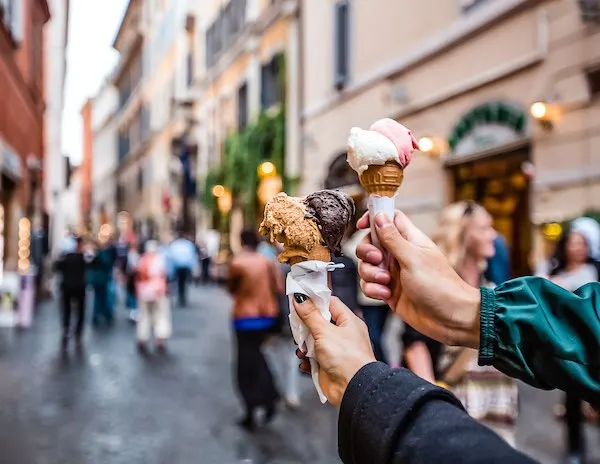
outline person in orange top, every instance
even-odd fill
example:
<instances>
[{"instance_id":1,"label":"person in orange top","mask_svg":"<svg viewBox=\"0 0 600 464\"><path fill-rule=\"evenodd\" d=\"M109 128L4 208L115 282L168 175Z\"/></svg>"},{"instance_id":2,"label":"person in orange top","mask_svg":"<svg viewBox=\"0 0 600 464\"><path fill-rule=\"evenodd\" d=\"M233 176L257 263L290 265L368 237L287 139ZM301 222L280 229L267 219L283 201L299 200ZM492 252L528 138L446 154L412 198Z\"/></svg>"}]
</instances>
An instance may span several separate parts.
<instances>
[{"instance_id":1,"label":"person in orange top","mask_svg":"<svg viewBox=\"0 0 600 464\"><path fill-rule=\"evenodd\" d=\"M271 420L275 413L275 405L280 396L274 382L273 376L262 350L262 345L268 337L277 327L279 314L277 296L283 289L283 280L274 263L257 252L260 239L254 230L244 230L241 235L243 250L233 258L230 267L228 287L234 299L232 318L237 344L237 384L246 409L245 415L238 424L247 429L252 429L255 425L254 413L259 408L264 408L267 422Z\"/></svg>"},{"instance_id":2,"label":"person in orange top","mask_svg":"<svg viewBox=\"0 0 600 464\"><path fill-rule=\"evenodd\" d=\"M145 246L145 252L137 264L136 292L138 303L137 340L139 350L144 352L152 332L154 333L157 350L164 350L166 340L170 337L172 331L170 306L167 296L167 268L163 256L159 253L157 241L149 240Z\"/></svg>"}]
</instances>

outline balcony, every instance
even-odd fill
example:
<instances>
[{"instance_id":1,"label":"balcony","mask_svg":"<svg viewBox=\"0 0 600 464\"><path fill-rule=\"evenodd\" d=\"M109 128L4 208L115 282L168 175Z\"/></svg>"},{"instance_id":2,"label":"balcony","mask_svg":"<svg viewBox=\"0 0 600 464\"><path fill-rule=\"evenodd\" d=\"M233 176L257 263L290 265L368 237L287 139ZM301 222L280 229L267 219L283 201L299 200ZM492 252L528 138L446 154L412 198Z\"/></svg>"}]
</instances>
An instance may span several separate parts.
<instances>
[{"instance_id":1,"label":"balcony","mask_svg":"<svg viewBox=\"0 0 600 464\"><path fill-rule=\"evenodd\" d=\"M222 53L232 45L243 30L247 20L246 14L247 8L247 0L230 0L228 4L223 8L215 20L206 32L206 64L208 68L212 67L218 60Z\"/></svg>"}]
</instances>

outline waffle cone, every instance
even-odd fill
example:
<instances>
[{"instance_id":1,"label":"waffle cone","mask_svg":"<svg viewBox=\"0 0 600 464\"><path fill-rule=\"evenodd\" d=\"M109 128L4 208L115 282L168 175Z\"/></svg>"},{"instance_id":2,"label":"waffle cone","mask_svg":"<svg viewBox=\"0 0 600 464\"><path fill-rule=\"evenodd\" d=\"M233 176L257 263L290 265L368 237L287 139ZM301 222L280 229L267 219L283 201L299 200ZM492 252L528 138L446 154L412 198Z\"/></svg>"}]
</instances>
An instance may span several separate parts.
<instances>
[{"instance_id":1,"label":"waffle cone","mask_svg":"<svg viewBox=\"0 0 600 464\"><path fill-rule=\"evenodd\" d=\"M403 169L399 164L394 161L389 161L382 165L372 165L360 175L360 182L370 195L377 195L387 197L394 197L403 180Z\"/></svg>"},{"instance_id":2,"label":"waffle cone","mask_svg":"<svg viewBox=\"0 0 600 464\"><path fill-rule=\"evenodd\" d=\"M280 256L279 261L286 262L292 265L302 262L312 260L327 262L331 262L331 253L327 247L322 246L318 246L308 253L304 250L286 249Z\"/></svg>"}]
</instances>

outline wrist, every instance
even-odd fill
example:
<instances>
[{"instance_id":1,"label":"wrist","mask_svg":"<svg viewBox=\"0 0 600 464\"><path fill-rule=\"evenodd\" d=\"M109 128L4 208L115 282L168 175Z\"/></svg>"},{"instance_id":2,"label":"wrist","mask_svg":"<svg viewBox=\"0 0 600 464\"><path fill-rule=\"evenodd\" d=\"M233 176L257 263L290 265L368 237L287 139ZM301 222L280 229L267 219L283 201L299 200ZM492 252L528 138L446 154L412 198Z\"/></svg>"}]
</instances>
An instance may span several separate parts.
<instances>
[{"instance_id":1,"label":"wrist","mask_svg":"<svg viewBox=\"0 0 600 464\"><path fill-rule=\"evenodd\" d=\"M480 317L481 295L480 290L465 283L455 296L453 307L454 318L452 327L449 331L449 339L446 344L453 346L460 346L477 349L480 341Z\"/></svg>"}]
</instances>

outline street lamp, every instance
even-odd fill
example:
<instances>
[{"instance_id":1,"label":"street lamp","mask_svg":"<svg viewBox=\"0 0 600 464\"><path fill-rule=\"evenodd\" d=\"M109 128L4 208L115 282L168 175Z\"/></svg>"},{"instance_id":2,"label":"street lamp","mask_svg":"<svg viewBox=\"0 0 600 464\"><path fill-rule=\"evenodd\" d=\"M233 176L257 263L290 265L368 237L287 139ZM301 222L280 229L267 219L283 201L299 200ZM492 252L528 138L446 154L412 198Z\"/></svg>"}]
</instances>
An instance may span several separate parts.
<instances>
[{"instance_id":1,"label":"street lamp","mask_svg":"<svg viewBox=\"0 0 600 464\"><path fill-rule=\"evenodd\" d=\"M265 161L259 165L258 170L259 177L262 178L268 177L277 175L276 174L276 169L275 165L271 162L269 161Z\"/></svg>"}]
</instances>

